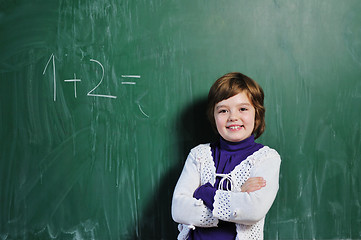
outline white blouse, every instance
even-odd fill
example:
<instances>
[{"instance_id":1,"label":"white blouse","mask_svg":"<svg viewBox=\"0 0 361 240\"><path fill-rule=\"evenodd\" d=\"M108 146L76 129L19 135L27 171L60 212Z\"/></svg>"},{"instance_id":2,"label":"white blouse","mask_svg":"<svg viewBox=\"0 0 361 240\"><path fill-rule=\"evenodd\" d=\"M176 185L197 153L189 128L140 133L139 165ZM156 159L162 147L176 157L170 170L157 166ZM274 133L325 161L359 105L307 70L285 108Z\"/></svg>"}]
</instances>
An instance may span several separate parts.
<instances>
[{"instance_id":1,"label":"white blouse","mask_svg":"<svg viewBox=\"0 0 361 240\"><path fill-rule=\"evenodd\" d=\"M279 154L275 150L265 146L249 156L232 170L229 174L222 174L222 181L229 181L231 186L229 190L217 189L214 199L214 207L213 211L206 207L202 200L193 198L194 191L200 186L209 182L214 185L216 178L216 170L212 156L210 144L201 144L191 150L188 156L181 174L174 191L172 202L172 216L175 222L179 223L179 231L178 240L184 240L188 238L190 230L196 227L216 227L219 220L234 222L236 225L237 235L236 239L263 239L263 233L264 221L266 214L274 202L279 186L279 172L281 160ZM263 177L266 181L266 186L257 191L249 193L245 192L241 192L241 186L251 177Z\"/></svg>"}]
</instances>

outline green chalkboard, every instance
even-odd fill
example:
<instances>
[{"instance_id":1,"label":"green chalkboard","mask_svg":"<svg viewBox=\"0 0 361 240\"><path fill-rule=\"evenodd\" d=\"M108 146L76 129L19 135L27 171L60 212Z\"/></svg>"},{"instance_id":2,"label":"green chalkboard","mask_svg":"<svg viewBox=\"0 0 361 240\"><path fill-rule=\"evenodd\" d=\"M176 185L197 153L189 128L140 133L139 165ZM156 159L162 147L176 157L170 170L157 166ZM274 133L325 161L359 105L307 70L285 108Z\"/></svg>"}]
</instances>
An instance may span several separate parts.
<instances>
[{"instance_id":1,"label":"green chalkboard","mask_svg":"<svg viewBox=\"0 0 361 240\"><path fill-rule=\"evenodd\" d=\"M361 239L361 174L361 0L304 0L300 1L286 0L182 0L90 0L1 0L0 9L0 239L100 239L176 239L177 227L170 217L170 205L173 189L189 150L197 144L208 142L215 138L206 120L204 107L209 87L219 77L228 72L239 71L251 77L261 84L265 92L266 116L266 131L258 141L278 150L282 157L279 195L266 218L265 239Z\"/></svg>"}]
</instances>

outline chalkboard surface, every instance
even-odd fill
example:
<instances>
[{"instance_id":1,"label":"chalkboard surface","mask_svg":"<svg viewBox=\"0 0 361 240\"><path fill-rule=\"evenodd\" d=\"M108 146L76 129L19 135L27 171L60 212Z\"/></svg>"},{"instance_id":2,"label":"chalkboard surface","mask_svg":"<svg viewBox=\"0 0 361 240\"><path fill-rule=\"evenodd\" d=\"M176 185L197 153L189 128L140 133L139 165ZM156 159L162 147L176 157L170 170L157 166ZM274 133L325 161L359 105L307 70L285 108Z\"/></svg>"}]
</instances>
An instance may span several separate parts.
<instances>
[{"instance_id":1,"label":"chalkboard surface","mask_svg":"<svg viewBox=\"0 0 361 240\"><path fill-rule=\"evenodd\" d=\"M2 0L0 4L0 137L0 240L19 239L176 239L177 227L170 217L170 203L174 186L190 148L215 138L207 122L204 112L205 100L210 86L219 76L232 71L239 71L253 78L260 83L266 94L266 132L258 141L278 150L282 157L279 195L266 218L265 239L361 239L361 174L361 0L323 0L317 1L269 0L186 0L182 1L144 0L96 0L92 1L70 0Z\"/></svg>"}]
</instances>

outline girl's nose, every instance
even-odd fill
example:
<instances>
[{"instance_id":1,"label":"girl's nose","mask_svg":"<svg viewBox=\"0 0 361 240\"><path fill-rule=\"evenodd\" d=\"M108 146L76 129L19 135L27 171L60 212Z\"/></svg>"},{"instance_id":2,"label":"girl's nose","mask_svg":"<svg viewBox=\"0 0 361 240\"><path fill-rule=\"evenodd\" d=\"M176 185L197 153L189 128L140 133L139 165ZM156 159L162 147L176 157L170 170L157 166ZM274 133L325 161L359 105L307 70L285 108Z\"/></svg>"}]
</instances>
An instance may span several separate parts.
<instances>
[{"instance_id":1,"label":"girl's nose","mask_svg":"<svg viewBox=\"0 0 361 240\"><path fill-rule=\"evenodd\" d=\"M228 121L237 121L238 119L238 117L236 113L232 112L231 111L228 119Z\"/></svg>"}]
</instances>

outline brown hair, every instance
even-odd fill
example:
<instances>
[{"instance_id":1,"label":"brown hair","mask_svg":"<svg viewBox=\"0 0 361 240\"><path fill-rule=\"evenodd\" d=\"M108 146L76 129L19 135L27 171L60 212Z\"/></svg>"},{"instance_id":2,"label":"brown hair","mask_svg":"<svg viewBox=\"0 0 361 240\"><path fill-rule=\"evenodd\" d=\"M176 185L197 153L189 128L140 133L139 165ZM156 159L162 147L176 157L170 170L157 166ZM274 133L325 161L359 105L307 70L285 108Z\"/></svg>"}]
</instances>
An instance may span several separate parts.
<instances>
[{"instance_id":1,"label":"brown hair","mask_svg":"<svg viewBox=\"0 0 361 240\"><path fill-rule=\"evenodd\" d=\"M216 129L216 125L214 117L214 109L215 105L223 100L227 99L240 93L244 91L248 96L250 101L255 109L255 124L253 132L255 139L261 136L265 129L265 117L264 98L264 94L263 90L259 84L255 81L247 76L241 73L237 72L233 72L224 75L217 80L212 86L209 91L208 98L207 115L214 129Z\"/></svg>"}]
</instances>

